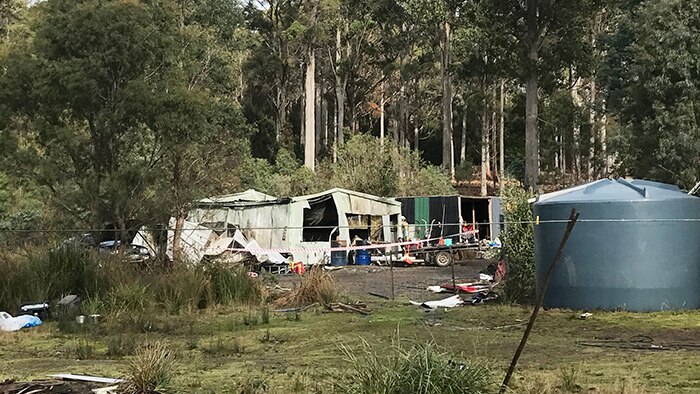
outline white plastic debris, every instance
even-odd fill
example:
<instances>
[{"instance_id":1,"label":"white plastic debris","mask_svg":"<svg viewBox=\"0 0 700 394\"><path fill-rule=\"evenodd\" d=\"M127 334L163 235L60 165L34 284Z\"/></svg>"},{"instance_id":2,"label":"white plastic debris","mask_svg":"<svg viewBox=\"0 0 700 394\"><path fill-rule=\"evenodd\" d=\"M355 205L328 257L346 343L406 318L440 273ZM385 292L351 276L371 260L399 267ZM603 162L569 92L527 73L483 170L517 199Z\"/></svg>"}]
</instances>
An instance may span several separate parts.
<instances>
[{"instance_id":1,"label":"white plastic debris","mask_svg":"<svg viewBox=\"0 0 700 394\"><path fill-rule=\"evenodd\" d=\"M412 305L421 306L432 309L441 308L450 308L458 306L463 304L464 302L459 295L455 295L441 300L421 302L417 302L409 300Z\"/></svg>"},{"instance_id":2,"label":"white plastic debris","mask_svg":"<svg viewBox=\"0 0 700 394\"><path fill-rule=\"evenodd\" d=\"M25 328L34 327L42 324L42 321L38 317L30 315L25 315L14 317L6 312L0 312L0 331L4 331L9 332L16 331Z\"/></svg>"},{"instance_id":3,"label":"white plastic debris","mask_svg":"<svg viewBox=\"0 0 700 394\"><path fill-rule=\"evenodd\" d=\"M486 274L480 273L479 276L479 280L482 281L486 281L490 282L493 281L493 276Z\"/></svg>"}]
</instances>

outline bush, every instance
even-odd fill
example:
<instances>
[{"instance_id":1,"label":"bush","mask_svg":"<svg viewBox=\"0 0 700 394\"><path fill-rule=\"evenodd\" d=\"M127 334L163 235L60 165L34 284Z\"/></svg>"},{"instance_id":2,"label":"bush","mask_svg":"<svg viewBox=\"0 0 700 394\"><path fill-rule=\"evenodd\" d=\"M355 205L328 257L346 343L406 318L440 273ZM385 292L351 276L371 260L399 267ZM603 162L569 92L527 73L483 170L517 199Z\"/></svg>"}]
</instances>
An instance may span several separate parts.
<instances>
[{"instance_id":1,"label":"bush","mask_svg":"<svg viewBox=\"0 0 700 394\"><path fill-rule=\"evenodd\" d=\"M207 307L211 302L209 295L210 285L209 278L206 272L202 269L198 267L193 267L181 266L176 268L171 272L159 275L155 279L155 294L157 302L170 314L177 315L184 311L189 312Z\"/></svg>"},{"instance_id":2,"label":"bush","mask_svg":"<svg viewBox=\"0 0 700 394\"><path fill-rule=\"evenodd\" d=\"M70 245L64 245L58 248L44 252L31 251L27 256L4 256L0 258L0 310L15 311L22 303L55 300L69 294L76 294L84 298L88 296L104 293L109 284L100 265L101 261L99 254Z\"/></svg>"},{"instance_id":3,"label":"bush","mask_svg":"<svg viewBox=\"0 0 700 394\"><path fill-rule=\"evenodd\" d=\"M343 350L350 365L350 371L339 387L340 392L352 394L368 394L373 393L396 394L410 393L419 394L459 394L478 394L491 392L493 388L492 374L484 365L460 362L431 342L424 344L415 343L407 347L402 345L400 340L396 340L387 355L385 350L378 356L365 341L359 355L344 346Z\"/></svg>"},{"instance_id":4,"label":"bush","mask_svg":"<svg viewBox=\"0 0 700 394\"><path fill-rule=\"evenodd\" d=\"M503 245L507 268L507 272L504 289L505 299L510 302L523 303L529 302L535 298L535 263L534 258L533 215L531 205L526 201L533 196L519 187L508 187L504 189L503 202L503 208L506 224L504 230L500 235Z\"/></svg>"},{"instance_id":5,"label":"bush","mask_svg":"<svg viewBox=\"0 0 700 394\"><path fill-rule=\"evenodd\" d=\"M264 298L264 290L260 282L250 277L247 268L243 266L229 267L217 264L213 264L205 268L209 277L211 296L212 301L216 303L228 305L233 304L245 304L260 303Z\"/></svg>"},{"instance_id":6,"label":"bush","mask_svg":"<svg viewBox=\"0 0 700 394\"><path fill-rule=\"evenodd\" d=\"M336 281L330 273L326 272L320 266L314 266L303 276L299 287L291 291L286 293L277 299L276 303L281 306L306 306L314 303L327 304L334 302L338 298Z\"/></svg>"},{"instance_id":7,"label":"bush","mask_svg":"<svg viewBox=\"0 0 700 394\"><path fill-rule=\"evenodd\" d=\"M173 353L161 342L154 342L143 346L137 350L136 354L131 359L127 368L125 381L121 386L119 392L134 394L144 394L163 393L171 391L172 380L175 374L174 367L175 365Z\"/></svg>"}]
</instances>

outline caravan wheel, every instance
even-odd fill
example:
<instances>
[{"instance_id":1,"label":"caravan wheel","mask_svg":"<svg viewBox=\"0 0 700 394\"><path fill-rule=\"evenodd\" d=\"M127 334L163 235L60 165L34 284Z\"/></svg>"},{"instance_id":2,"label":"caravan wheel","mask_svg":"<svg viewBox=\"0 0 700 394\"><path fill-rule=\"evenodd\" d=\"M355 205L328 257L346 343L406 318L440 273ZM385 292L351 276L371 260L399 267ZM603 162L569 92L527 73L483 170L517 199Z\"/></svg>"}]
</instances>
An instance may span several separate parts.
<instances>
[{"instance_id":1,"label":"caravan wheel","mask_svg":"<svg viewBox=\"0 0 700 394\"><path fill-rule=\"evenodd\" d=\"M438 253L434 256L433 261L436 265L440 267L444 267L448 266L453 263L452 262L452 256L449 252L443 251Z\"/></svg>"}]
</instances>

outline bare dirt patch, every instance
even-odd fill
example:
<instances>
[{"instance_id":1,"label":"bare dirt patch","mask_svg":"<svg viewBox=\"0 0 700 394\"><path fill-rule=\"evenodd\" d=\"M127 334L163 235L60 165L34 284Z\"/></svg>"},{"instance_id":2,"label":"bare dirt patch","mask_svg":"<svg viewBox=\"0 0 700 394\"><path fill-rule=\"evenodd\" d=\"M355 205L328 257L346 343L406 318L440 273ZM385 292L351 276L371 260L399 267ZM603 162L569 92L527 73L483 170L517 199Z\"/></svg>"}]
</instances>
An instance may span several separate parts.
<instances>
[{"instance_id":1,"label":"bare dirt patch","mask_svg":"<svg viewBox=\"0 0 700 394\"><path fill-rule=\"evenodd\" d=\"M361 297L371 297L369 293L381 294L387 297L391 296L391 268L384 266L347 266L332 273L340 290ZM426 290L427 286L451 283L452 277L452 267L416 266L396 266L393 273L395 297L423 298L436 296ZM455 278L457 282L467 282L477 279L479 272L492 262L487 260L473 260L454 265ZM300 282L299 276L294 275L280 277L280 286L298 286ZM444 297L439 294L436 298Z\"/></svg>"}]
</instances>

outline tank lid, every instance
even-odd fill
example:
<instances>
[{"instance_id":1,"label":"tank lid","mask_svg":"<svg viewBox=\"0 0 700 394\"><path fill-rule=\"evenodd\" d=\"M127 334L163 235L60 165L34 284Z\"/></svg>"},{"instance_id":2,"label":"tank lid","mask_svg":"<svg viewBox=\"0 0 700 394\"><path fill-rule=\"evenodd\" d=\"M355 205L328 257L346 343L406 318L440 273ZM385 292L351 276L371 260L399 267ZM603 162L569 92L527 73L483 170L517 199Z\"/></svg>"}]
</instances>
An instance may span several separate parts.
<instances>
[{"instance_id":1,"label":"tank lid","mask_svg":"<svg viewBox=\"0 0 700 394\"><path fill-rule=\"evenodd\" d=\"M629 180L620 178L618 179L603 179L574 187L551 193L544 194L537 197L536 203L590 202L593 201L627 201L681 199L686 198L698 198L687 194L681 191L677 186L645 180Z\"/></svg>"}]
</instances>

